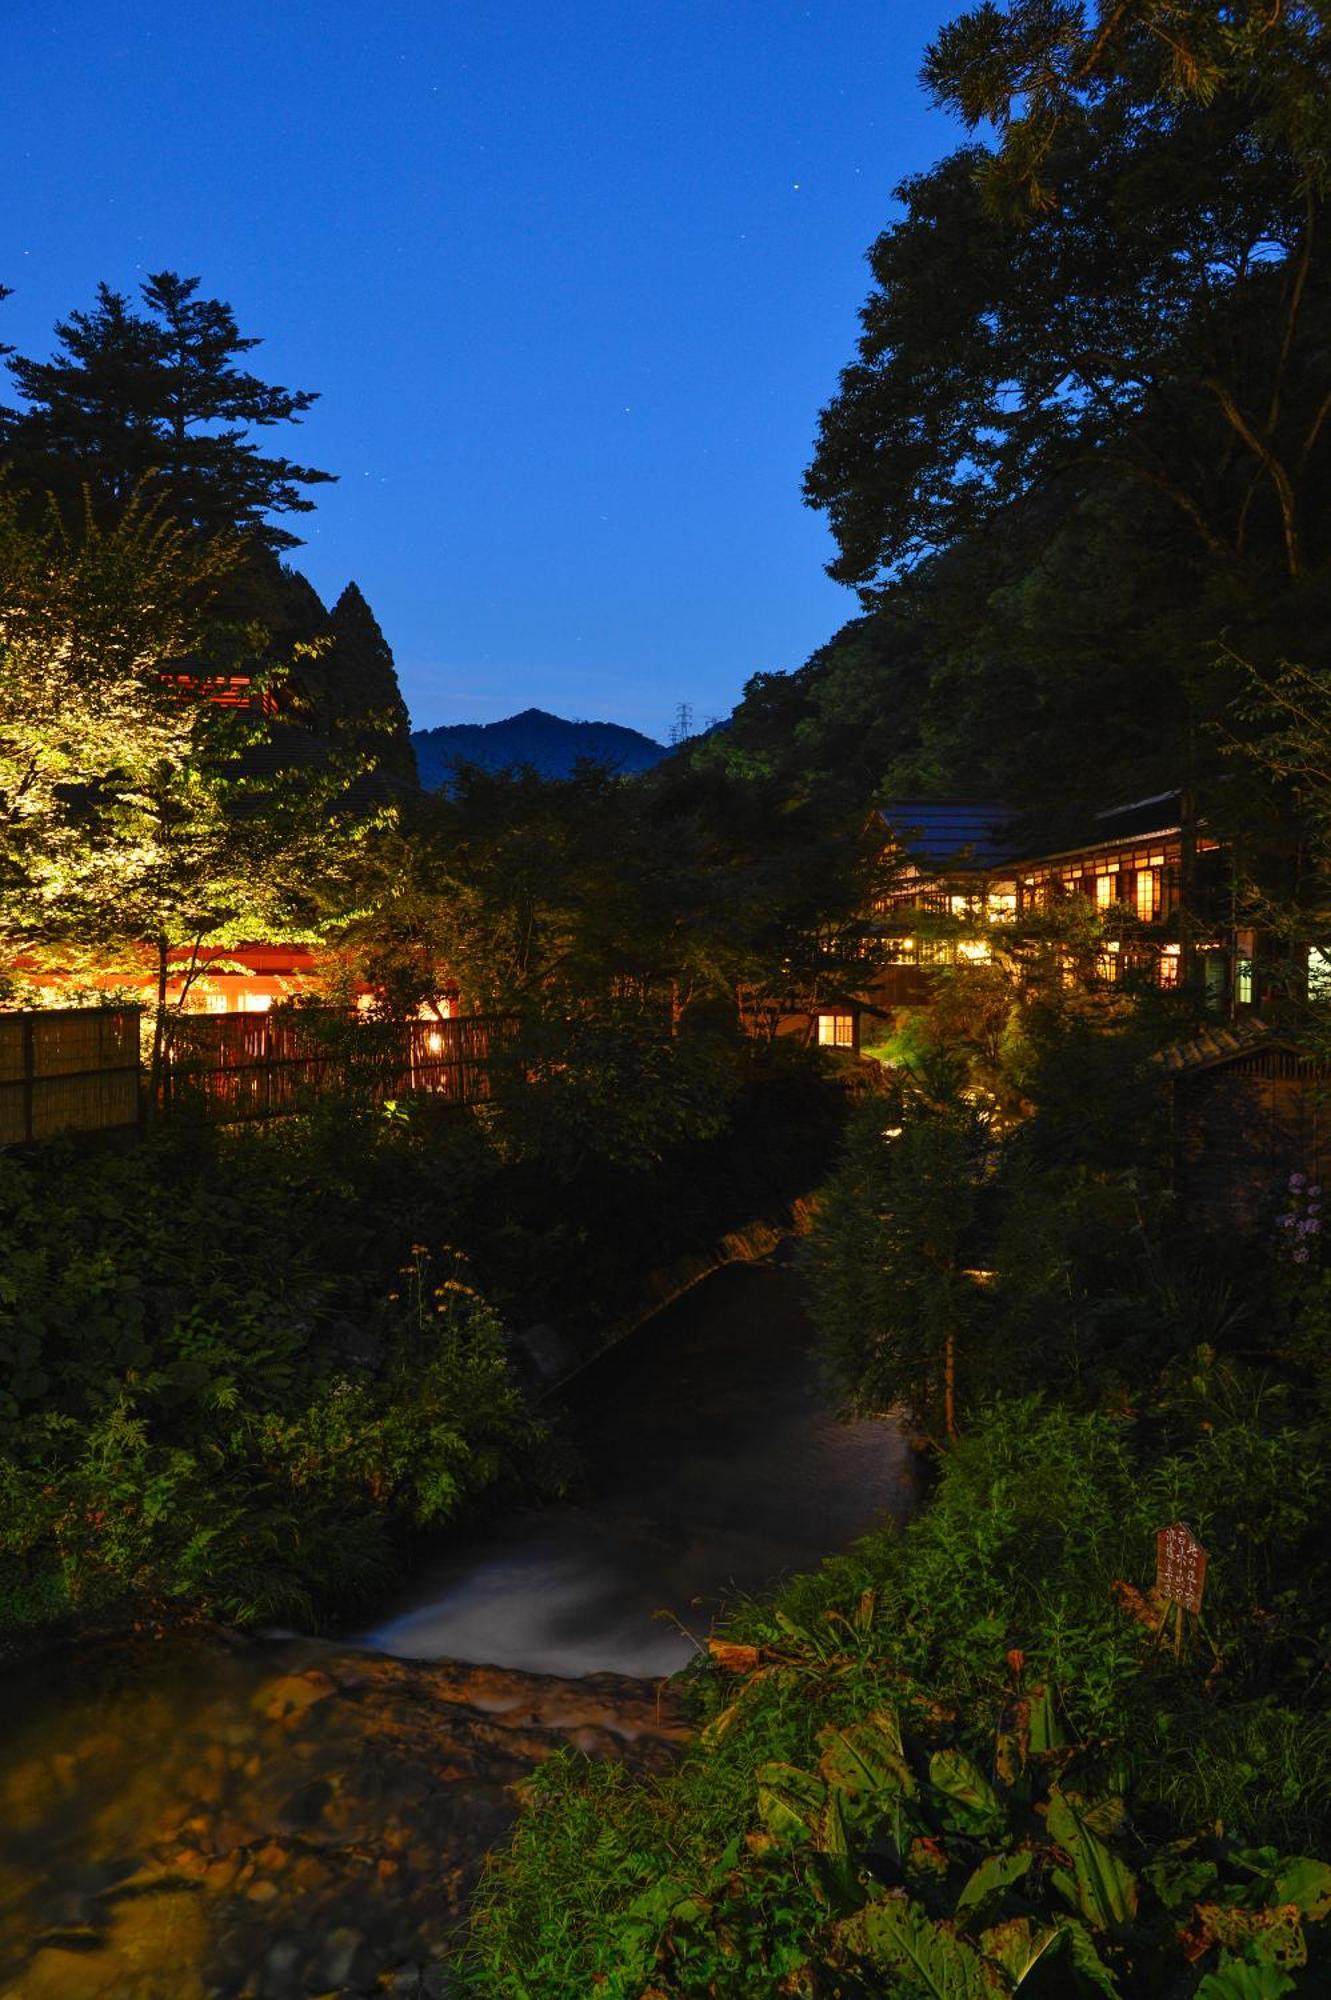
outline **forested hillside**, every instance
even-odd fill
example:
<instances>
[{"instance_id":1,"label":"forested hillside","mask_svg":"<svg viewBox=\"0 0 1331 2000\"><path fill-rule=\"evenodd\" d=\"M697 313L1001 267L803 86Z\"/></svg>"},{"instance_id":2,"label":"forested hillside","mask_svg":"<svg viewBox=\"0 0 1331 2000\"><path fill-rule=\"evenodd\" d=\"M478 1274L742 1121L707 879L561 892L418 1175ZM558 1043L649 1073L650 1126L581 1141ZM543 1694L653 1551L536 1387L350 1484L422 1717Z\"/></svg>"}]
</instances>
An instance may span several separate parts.
<instances>
[{"instance_id":1,"label":"forested hillside","mask_svg":"<svg viewBox=\"0 0 1331 2000\"><path fill-rule=\"evenodd\" d=\"M451 782L460 763L469 763L491 772L528 768L547 778L569 778L580 760L593 761L625 776L650 769L668 754L663 746L637 731L616 724L566 720L534 707L490 724L449 724L415 732L411 738L423 786L434 790Z\"/></svg>"}]
</instances>

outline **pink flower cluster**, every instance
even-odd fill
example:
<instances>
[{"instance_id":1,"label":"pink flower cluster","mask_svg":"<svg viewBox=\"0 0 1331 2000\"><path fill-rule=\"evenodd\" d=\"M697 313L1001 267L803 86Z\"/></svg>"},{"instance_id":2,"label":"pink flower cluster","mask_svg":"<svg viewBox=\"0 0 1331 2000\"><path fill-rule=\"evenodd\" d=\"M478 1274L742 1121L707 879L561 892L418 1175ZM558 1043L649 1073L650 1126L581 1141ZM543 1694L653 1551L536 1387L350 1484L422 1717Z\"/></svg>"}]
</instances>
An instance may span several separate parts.
<instances>
[{"instance_id":1,"label":"pink flower cluster","mask_svg":"<svg viewBox=\"0 0 1331 2000\"><path fill-rule=\"evenodd\" d=\"M1302 1266L1310 1264L1322 1230L1322 1190L1319 1184L1310 1184L1306 1175L1300 1172L1292 1172L1287 1180L1287 1211L1277 1216L1278 1248L1283 1260Z\"/></svg>"}]
</instances>

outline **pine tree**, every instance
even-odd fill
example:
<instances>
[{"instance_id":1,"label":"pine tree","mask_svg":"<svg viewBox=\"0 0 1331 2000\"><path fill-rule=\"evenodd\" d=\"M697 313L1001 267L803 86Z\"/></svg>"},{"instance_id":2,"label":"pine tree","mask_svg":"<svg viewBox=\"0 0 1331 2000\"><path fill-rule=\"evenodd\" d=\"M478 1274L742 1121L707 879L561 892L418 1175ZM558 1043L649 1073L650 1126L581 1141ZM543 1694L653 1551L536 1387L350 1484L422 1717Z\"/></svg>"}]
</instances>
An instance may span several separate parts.
<instances>
[{"instance_id":1,"label":"pine tree","mask_svg":"<svg viewBox=\"0 0 1331 2000\"><path fill-rule=\"evenodd\" d=\"M400 692L393 654L372 611L357 585L350 581L332 609L327 629L331 642L318 661L325 726L368 755L376 767L387 776L414 789L417 779L408 713Z\"/></svg>"},{"instance_id":2,"label":"pine tree","mask_svg":"<svg viewBox=\"0 0 1331 2000\"><path fill-rule=\"evenodd\" d=\"M144 311L102 283L91 311L75 311L56 325L57 349L50 361L15 355L7 364L26 407L0 410L0 454L23 485L75 505L86 487L99 514L115 514L150 475L161 479L172 510L185 524L208 531L237 531L273 549L296 546L297 537L270 522L270 515L307 512L315 505L304 490L334 476L260 451L250 432L300 420L317 399L315 393L268 384L238 364L260 341L241 334L230 305L198 296L199 280L166 271L151 275L141 288Z\"/></svg>"}]
</instances>

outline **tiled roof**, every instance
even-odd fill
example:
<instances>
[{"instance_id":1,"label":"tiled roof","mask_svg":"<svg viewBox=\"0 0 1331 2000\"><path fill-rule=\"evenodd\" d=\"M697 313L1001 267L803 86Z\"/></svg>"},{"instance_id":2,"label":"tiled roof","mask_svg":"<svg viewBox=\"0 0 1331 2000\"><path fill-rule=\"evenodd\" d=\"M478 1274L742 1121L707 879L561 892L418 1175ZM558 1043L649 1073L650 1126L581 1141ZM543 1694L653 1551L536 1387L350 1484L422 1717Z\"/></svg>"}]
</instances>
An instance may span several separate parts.
<instances>
[{"instance_id":1,"label":"tiled roof","mask_svg":"<svg viewBox=\"0 0 1331 2000\"><path fill-rule=\"evenodd\" d=\"M1017 850L1012 835L1013 816L1010 808L992 803L894 802L880 809L880 816L902 847L915 859L934 865L946 863L990 867L1011 858Z\"/></svg>"},{"instance_id":2,"label":"tiled roof","mask_svg":"<svg viewBox=\"0 0 1331 2000\"><path fill-rule=\"evenodd\" d=\"M1294 1048L1295 1044L1273 1034L1266 1024L1255 1016L1224 1026L1208 1027L1193 1038L1173 1045L1157 1053L1152 1060L1171 1075L1193 1072L1250 1052L1256 1047L1264 1045Z\"/></svg>"}]
</instances>

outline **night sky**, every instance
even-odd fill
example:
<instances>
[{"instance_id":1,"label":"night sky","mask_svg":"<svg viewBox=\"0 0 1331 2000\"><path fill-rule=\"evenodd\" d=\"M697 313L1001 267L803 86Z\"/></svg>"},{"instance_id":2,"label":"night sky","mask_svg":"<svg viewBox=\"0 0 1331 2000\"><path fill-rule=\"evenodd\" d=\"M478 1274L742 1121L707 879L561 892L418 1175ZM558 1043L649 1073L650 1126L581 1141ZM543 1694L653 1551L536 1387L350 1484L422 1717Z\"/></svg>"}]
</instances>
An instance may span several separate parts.
<instances>
[{"instance_id":1,"label":"night sky","mask_svg":"<svg viewBox=\"0 0 1331 2000\"><path fill-rule=\"evenodd\" d=\"M45 354L54 318L89 301L99 278L129 290L144 271L174 267L234 304L244 331L265 336L253 364L270 379L322 391L322 402L280 448L337 473L294 558L326 598L355 576L386 628L416 724L490 720L531 704L666 734L679 701L703 718L730 710L752 672L795 667L857 608L823 573L830 538L799 498L818 413L852 351L869 242L892 216L892 186L959 140L958 129L929 107L915 79L925 40L960 7L940 0L713 0L440 1L367 7L364 0L60 4L7 9L2 50L6 170L0 275L17 293L0 311L0 339Z\"/></svg>"}]
</instances>

